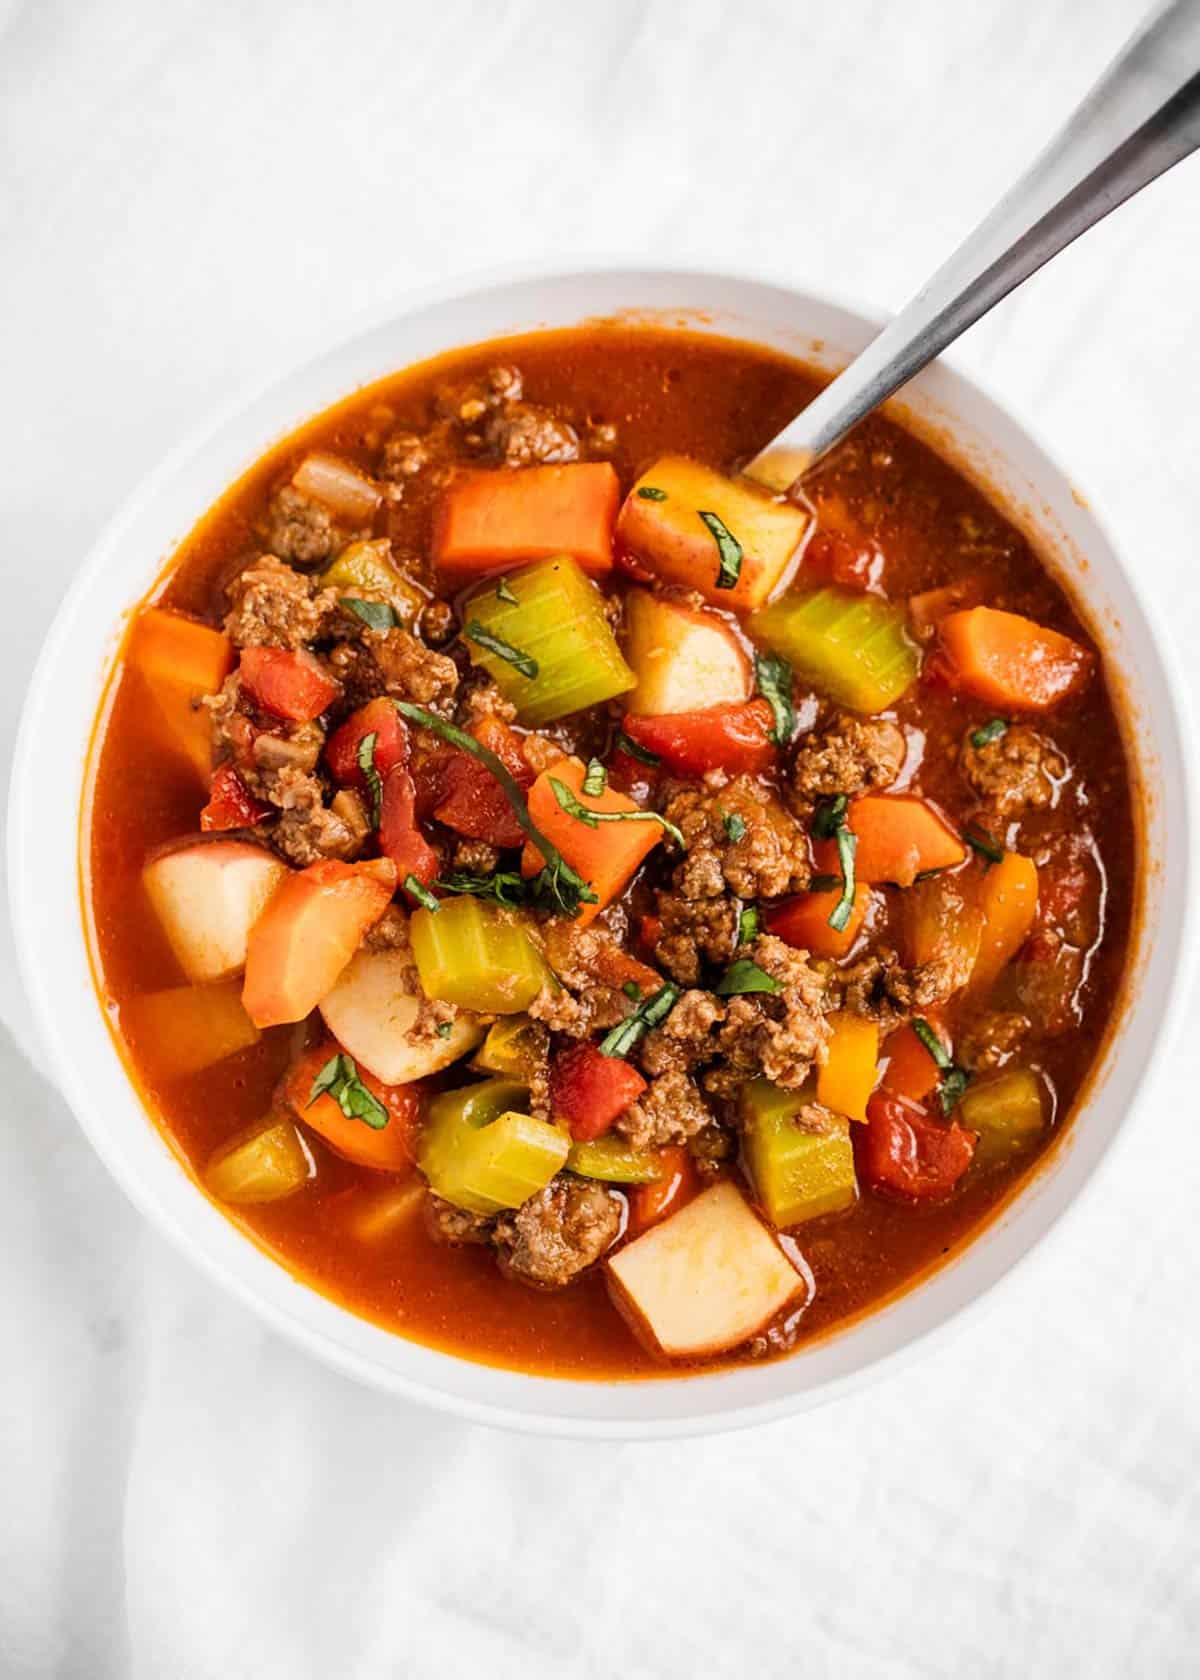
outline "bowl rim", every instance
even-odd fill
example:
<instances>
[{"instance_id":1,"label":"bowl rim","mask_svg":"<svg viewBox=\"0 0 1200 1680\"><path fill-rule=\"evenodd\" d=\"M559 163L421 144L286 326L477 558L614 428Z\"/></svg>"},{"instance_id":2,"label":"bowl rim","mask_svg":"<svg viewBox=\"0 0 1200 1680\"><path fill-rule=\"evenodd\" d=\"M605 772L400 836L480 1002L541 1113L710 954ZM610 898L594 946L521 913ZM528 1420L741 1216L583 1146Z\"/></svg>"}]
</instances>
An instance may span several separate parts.
<instances>
[{"instance_id":1,"label":"bowl rim","mask_svg":"<svg viewBox=\"0 0 1200 1680\"><path fill-rule=\"evenodd\" d=\"M44 1049L74 1117L129 1199L168 1240L272 1327L349 1377L470 1421L530 1432L586 1438L648 1439L730 1431L778 1419L854 1392L944 1341L1042 1246L1094 1187L1146 1103L1183 1017L1183 1005L1196 959L1190 881L1195 873L1195 790L1189 691L1160 606L1124 561L1100 502L1088 492L1086 507L1152 642L1166 708L1148 733L1156 744L1167 743L1182 773L1175 790L1181 838L1176 865L1179 876L1170 930L1169 990L1149 1030L1149 1053L1127 1110L1071 1191L1015 1253L942 1307L929 1324L814 1385L794 1387L775 1398L726 1405L720 1397L720 1372L646 1382L550 1378L483 1365L380 1329L378 1333L435 1361L518 1382L523 1388L604 1389L616 1396L710 1385L714 1403L676 1416L616 1417L478 1398L384 1366L315 1324L306 1304L316 1300L357 1325L366 1321L294 1278L296 1311L270 1298L260 1284L196 1237L151 1190L118 1147L71 1052L70 1017L61 1012L49 967L42 959L38 853L38 739L63 651L78 635L102 655L106 683L112 660L114 625L79 632L77 621L97 574L162 490L258 403L366 337L428 307L479 297L504 287L624 279L633 295L649 279L677 283L683 296L689 283L786 294L799 310L816 308L851 316L860 329L877 331L886 317L846 297L828 298L768 271L701 268L612 256L572 261L501 265L407 290L384 308L363 312L331 346L326 342L219 404L144 477L99 534L76 572L46 636L27 691L13 756L8 823L8 877L19 969ZM1031 424L948 358L938 360L954 379L1027 442L1048 473L1068 488L1075 485ZM219 1212L220 1223L244 1249L287 1278L286 1268ZM912 1283L899 1299L922 1293L952 1266ZM88 794L88 764L71 797L79 815ZM147 1134L166 1147L130 1081ZM172 1161L192 1198L206 1202L172 1154ZM856 1320L811 1347L853 1332ZM1020 1204L1032 1200L1028 1181L1013 1198ZM83 932L74 875L71 906ZM92 991L92 1011L102 1026L101 998ZM282 436L309 418L303 413L286 423ZM888 1309L886 1304L863 1316L868 1322ZM127 598L126 614L144 597ZM752 322L740 334L752 343Z\"/></svg>"}]
</instances>

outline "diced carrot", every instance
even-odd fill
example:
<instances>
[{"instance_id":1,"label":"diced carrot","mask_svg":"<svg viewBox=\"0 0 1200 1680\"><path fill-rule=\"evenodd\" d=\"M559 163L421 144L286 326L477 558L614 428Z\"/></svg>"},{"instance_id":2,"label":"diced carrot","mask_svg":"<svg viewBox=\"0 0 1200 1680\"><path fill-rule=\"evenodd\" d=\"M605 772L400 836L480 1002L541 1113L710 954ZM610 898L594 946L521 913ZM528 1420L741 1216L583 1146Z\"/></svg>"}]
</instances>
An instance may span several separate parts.
<instances>
[{"instance_id":1,"label":"diced carrot","mask_svg":"<svg viewBox=\"0 0 1200 1680\"><path fill-rule=\"evenodd\" d=\"M243 1003L252 1021L260 1028L302 1020L328 995L367 931L381 915L394 894L397 876L395 863L386 858L353 865L327 858L285 879L248 935Z\"/></svg>"},{"instance_id":2,"label":"diced carrot","mask_svg":"<svg viewBox=\"0 0 1200 1680\"><path fill-rule=\"evenodd\" d=\"M956 686L964 692L1002 708L1046 710L1085 684L1095 663L1092 653L1070 638L1016 614L981 606L945 616L939 626L941 646L952 666Z\"/></svg>"},{"instance_id":3,"label":"diced carrot","mask_svg":"<svg viewBox=\"0 0 1200 1680\"><path fill-rule=\"evenodd\" d=\"M612 536L621 490L615 469L608 463L577 464L474 472L458 478L442 498L435 514L432 547L434 561L440 570L464 576L512 565L569 553L590 576L605 575L612 567Z\"/></svg>"},{"instance_id":4,"label":"diced carrot","mask_svg":"<svg viewBox=\"0 0 1200 1680\"><path fill-rule=\"evenodd\" d=\"M144 679L151 703L174 744L207 783L213 766L210 712L199 704L200 697L218 691L234 665L235 655L231 640L220 632L174 612L154 607L144 610L135 622L127 662Z\"/></svg>"},{"instance_id":5,"label":"diced carrot","mask_svg":"<svg viewBox=\"0 0 1200 1680\"><path fill-rule=\"evenodd\" d=\"M872 896L867 885L858 883L855 889L853 906L846 927L839 932L829 925L829 919L841 897L841 888L804 892L772 908L765 916L765 925L768 932L796 948L806 950L815 957L833 959L845 957L854 945L862 928Z\"/></svg>"},{"instance_id":6,"label":"diced carrot","mask_svg":"<svg viewBox=\"0 0 1200 1680\"><path fill-rule=\"evenodd\" d=\"M416 1139L422 1112L422 1097L419 1085L385 1086L363 1067L357 1067L357 1079L387 1110L387 1124L375 1129L362 1120L346 1115L337 1101L326 1092L311 1101L312 1086L331 1058L340 1053L340 1046L330 1038L304 1052L286 1076L283 1093L301 1121L319 1133L334 1152L361 1166L391 1173L407 1173L413 1166L416 1153Z\"/></svg>"},{"instance_id":7,"label":"diced carrot","mask_svg":"<svg viewBox=\"0 0 1200 1680\"><path fill-rule=\"evenodd\" d=\"M255 798L246 787L236 769L230 764L223 764L213 772L209 801L200 814L200 829L205 832L227 831L252 827L270 813L271 807Z\"/></svg>"},{"instance_id":8,"label":"diced carrot","mask_svg":"<svg viewBox=\"0 0 1200 1680\"><path fill-rule=\"evenodd\" d=\"M929 1051L911 1026L906 1024L892 1032L883 1043L882 1054L885 1063L881 1080L882 1087L895 1095L919 1104L936 1089L940 1079L940 1071ZM942 1042L949 1047L939 1011L928 1009L923 1017Z\"/></svg>"},{"instance_id":9,"label":"diced carrot","mask_svg":"<svg viewBox=\"0 0 1200 1680\"><path fill-rule=\"evenodd\" d=\"M587 767L575 758L560 760L537 778L528 796L528 811L535 825L597 894L598 903L584 904L577 919L581 926L591 921L628 883L645 857L663 836L661 826L651 821L604 822L593 828L561 808L550 781L557 780L587 809L598 812L636 812L639 808L632 800L608 786L600 795L585 795L581 790ZM545 860L535 846L527 842L522 858L522 873L529 878L542 868Z\"/></svg>"},{"instance_id":10,"label":"diced carrot","mask_svg":"<svg viewBox=\"0 0 1200 1680\"><path fill-rule=\"evenodd\" d=\"M655 1181L630 1188L628 1235L637 1235L669 1214L679 1211L699 1191L699 1179L690 1155L684 1146L669 1146L659 1151L663 1164L663 1174Z\"/></svg>"},{"instance_id":11,"label":"diced carrot","mask_svg":"<svg viewBox=\"0 0 1200 1680\"><path fill-rule=\"evenodd\" d=\"M1022 947L1033 925L1038 909L1038 870L1032 859L1018 853L1006 852L1001 862L988 869L980 885L978 901L983 917L982 939L970 982L972 991L983 993L994 983L1001 971Z\"/></svg>"},{"instance_id":12,"label":"diced carrot","mask_svg":"<svg viewBox=\"0 0 1200 1680\"><path fill-rule=\"evenodd\" d=\"M826 1060L819 1068L817 1078L817 1100L826 1107L851 1119L865 1123L867 1104L876 1081L879 1046L878 1028L876 1023L853 1013L835 1012L828 1017L832 1031L827 1046Z\"/></svg>"},{"instance_id":13,"label":"diced carrot","mask_svg":"<svg viewBox=\"0 0 1200 1680\"><path fill-rule=\"evenodd\" d=\"M415 791L412 775L398 764L392 768L384 779L379 831L380 846L385 858L394 864L398 881L403 884L410 874L427 887L437 876L440 861L438 855L420 832L415 815Z\"/></svg>"},{"instance_id":14,"label":"diced carrot","mask_svg":"<svg viewBox=\"0 0 1200 1680\"><path fill-rule=\"evenodd\" d=\"M407 725L390 699L378 697L354 711L331 736L325 748L325 757L334 778L342 786L362 788L366 785L358 754L362 741L371 734L376 737L373 758L375 770L383 778L396 765L406 766L409 759L409 738Z\"/></svg>"},{"instance_id":15,"label":"diced carrot","mask_svg":"<svg viewBox=\"0 0 1200 1680\"><path fill-rule=\"evenodd\" d=\"M966 848L932 804L916 795L866 795L851 802L846 815L847 825L857 838L855 865L856 879L869 884L892 883L906 888L922 873L959 865L966 857ZM820 870L836 873L838 865L835 842L821 842L815 849Z\"/></svg>"},{"instance_id":16,"label":"diced carrot","mask_svg":"<svg viewBox=\"0 0 1200 1680\"><path fill-rule=\"evenodd\" d=\"M976 904L967 899L956 878L945 875L937 875L917 883L904 893L901 907L902 929L902 954L909 967L917 968L936 962L942 965L949 986L953 976L958 986L965 985L979 956L984 917Z\"/></svg>"},{"instance_id":17,"label":"diced carrot","mask_svg":"<svg viewBox=\"0 0 1200 1680\"><path fill-rule=\"evenodd\" d=\"M243 649L239 668L243 685L254 701L266 711L278 717L293 721L310 721L320 715L340 693L340 686L316 657L306 649L295 651L272 647L251 646Z\"/></svg>"}]
</instances>

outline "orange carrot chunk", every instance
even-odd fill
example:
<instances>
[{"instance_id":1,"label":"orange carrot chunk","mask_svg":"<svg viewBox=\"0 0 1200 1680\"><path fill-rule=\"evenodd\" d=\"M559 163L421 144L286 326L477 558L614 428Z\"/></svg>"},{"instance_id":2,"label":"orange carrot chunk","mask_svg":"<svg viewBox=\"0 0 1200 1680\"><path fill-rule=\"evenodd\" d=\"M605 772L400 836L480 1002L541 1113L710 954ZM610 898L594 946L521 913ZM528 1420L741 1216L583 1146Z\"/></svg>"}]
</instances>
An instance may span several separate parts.
<instances>
[{"instance_id":1,"label":"orange carrot chunk","mask_svg":"<svg viewBox=\"0 0 1200 1680\"><path fill-rule=\"evenodd\" d=\"M943 617L939 625L941 647L948 660L954 685L961 691L988 703L1011 709L1046 710L1082 686L1092 673L1093 654L1069 638L1019 615L981 606Z\"/></svg>"},{"instance_id":2,"label":"orange carrot chunk","mask_svg":"<svg viewBox=\"0 0 1200 1680\"><path fill-rule=\"evenodd\" d=\"M465 576L568 553L591 576L605 575L612 567L612 537L621 488L615 469L607 462L472 472L458 479L440 501L434 518L433 558L440 571Z\"/></svg>"},{"instance_id":3,"label":"orange carrot chunk","mask_svg":"<svg viewBox=\"0 0 1200 1680\"><path fill-rule=\"evenodd\" d=\"M592 921L602 908L621 892L650 850L662 838L663 830L655 821L643 820L603 822L593 827L563 809L550 782L557 779L581 805L595 812L638 812L636 802L608 786L600 795L584 795L582 789L586 768L578 759L560 759L538 777L528 795L528 811L535 825L597 894L597 903L584 904L577 919L581 926ZM543 854L531 843L526 844L522 859L522 873L529 878L544 866Z\"/></svg>"},{"instance_id":4,"label":"orange carrot chunk","mask_svg":"<svg viewBox=\"0 0 1200 1680\"><path fill-rule=\"evenodd\" d=\"M910 886L920 873L959 865L966 857L965 846L932 804L914 795L868 795L851 802L847 814L847 824L857 838L855 866L857 880L870 884L891 883L902 886ZM832 855L829 867L836 871L836 853Z\"/></svg>"},{"instance_id":5,"label":"orange carrot chunk","mask_svg":"<svg viewBox=\"0 0 1200 1680\"><path fill-rule=\"evenodd\" d=\"M841 888L803 892L766 912L765 923L767 931L795 948L802 949L819 958L838 959L846 956L856 942L867 912L871 896L868 886L859 883L855 889L853 906L846 926L841 932L829 925L829 918L842 897Z\"/></svg>"},{"instance_id":6,"label":"orange carrot chunk","mask_svg":"<svg viewBox=\"0 0 1200 1680\"><path fill-rule=\"evenodd\" d=\"M978 903L983 915L983 928L979 951L970 980L971 990L982 994L994 983L1001 971L1023 946L1037 915L1039 892L1037 867L1032 859L1018 853L1006 852L1001 862L988 870L980 886Z\"/></svg>"},{"instance_id":7,"label":"orange carrot chunk","mask_svg":"<svg viewBox=\"0 0 1200 1680\"><path fill-rule=\"evenodd\" d=\"M222 633L167 609L147 608L137 618L129 647L129 663L145 681L153 709L175 745L207 783L212 769L211 713L199 704L200 697L217 691L232 669L235 657L231 641Z\"/></svg>"},{"instance_id":8,"label":"orange carrot chunk","mask_svg":"<svg viewBox=\"0 0 1200 1680\"><path fill-rule=\"evenodd\" d=\"M332 1058L344 1053L335 1041L328 1038L304 1052L288 1073L283 1092L300 1120L317 1131L337 1154L359 1165L379 1171L410 1173L416 1158L416 1140L422 1112L421 1088L417 1085L386 1086L365 1069L353 1063L353 1076L377 1102L382 1113L375 1117L375 1123L346 1114L334 1096L324 1092L312 1100L313 1085Z\"/></svg>"}]
</instances>

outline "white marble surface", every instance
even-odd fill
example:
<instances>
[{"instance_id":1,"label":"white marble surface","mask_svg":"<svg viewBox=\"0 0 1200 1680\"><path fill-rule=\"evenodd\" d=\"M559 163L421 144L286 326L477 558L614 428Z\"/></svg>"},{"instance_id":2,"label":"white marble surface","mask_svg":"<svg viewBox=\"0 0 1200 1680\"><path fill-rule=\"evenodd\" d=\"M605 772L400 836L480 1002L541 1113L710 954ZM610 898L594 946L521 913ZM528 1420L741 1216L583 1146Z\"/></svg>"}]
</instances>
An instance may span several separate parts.
<instances>
[{"instance_id":1,"label":"white marble surface","mask_svg":"<svg viewBox=\"0 0 1200 1680\"><path fill-rule=\"evenodd\" d=\"M38 1062L6 935L0 958L0 1347L0 1674L195 1680L488 1673L528 1676L1148 1676L1194 1675L1200 1638L1197 1050L1193 1039L1160 1074L1145 1122L1049 1249L958 1340L906 1374L836 1409L732 1440L625 1448L545 1444L456 1425L355 1389L267 1334L144 1228L93 1158ZM612 251L773 270L892 309L1026 161L1137 21L1140 0L792 4L355 0L0 0L0 565L13 593L0 621L0 743L6 759L36 643L92 534L198 411L308 353L405 286L491 262ZM1106 502L1126 550L1169 603L1178 644L1196 670L1198 161L1152 187L973 332L959 351Z\"/></svg>"}]
</instances>

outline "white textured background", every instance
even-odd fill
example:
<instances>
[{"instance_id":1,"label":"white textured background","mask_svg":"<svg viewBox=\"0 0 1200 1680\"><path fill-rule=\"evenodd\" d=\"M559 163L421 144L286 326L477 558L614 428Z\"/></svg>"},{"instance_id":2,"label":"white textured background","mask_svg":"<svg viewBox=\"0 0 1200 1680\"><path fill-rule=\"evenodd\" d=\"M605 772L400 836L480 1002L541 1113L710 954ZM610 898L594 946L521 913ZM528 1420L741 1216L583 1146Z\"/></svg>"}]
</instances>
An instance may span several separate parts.
<instances>
[{"instance_id":1,"label":"white textured background","mask_svg":"<svg viewBox=\"0 0 1200 1680\"><path fill-rule=\"evenodd\" d=\"M0 965L0 1346L0 1675L155 1680L458 1675L541 1676L1152 1677L1196 1675L1200 1661L1199 1119L1195 1044L1161 1072L1144 1121L1058 1238L952 1345L892 1382L829 1411L730 1440L626 1448L531 1442L443 1421L356 1389L270 1337L144 1228L95 1162L38 1061L6 934ZM202 410L320 347L405 287L489 263L619 249L653 258L770 268L809 286L896 308L1027 161L1138 21L1140 0L837 0L833 2L437 0L0 0L0 570L0 749L7 761L26 672L79 556L128 491ZM1123 548L1169 602L1178 641L1196 668L1199 164L1192 161L1125 208L973 332L958 350L1108 504Z\"/></svg>"}]
</instances>

